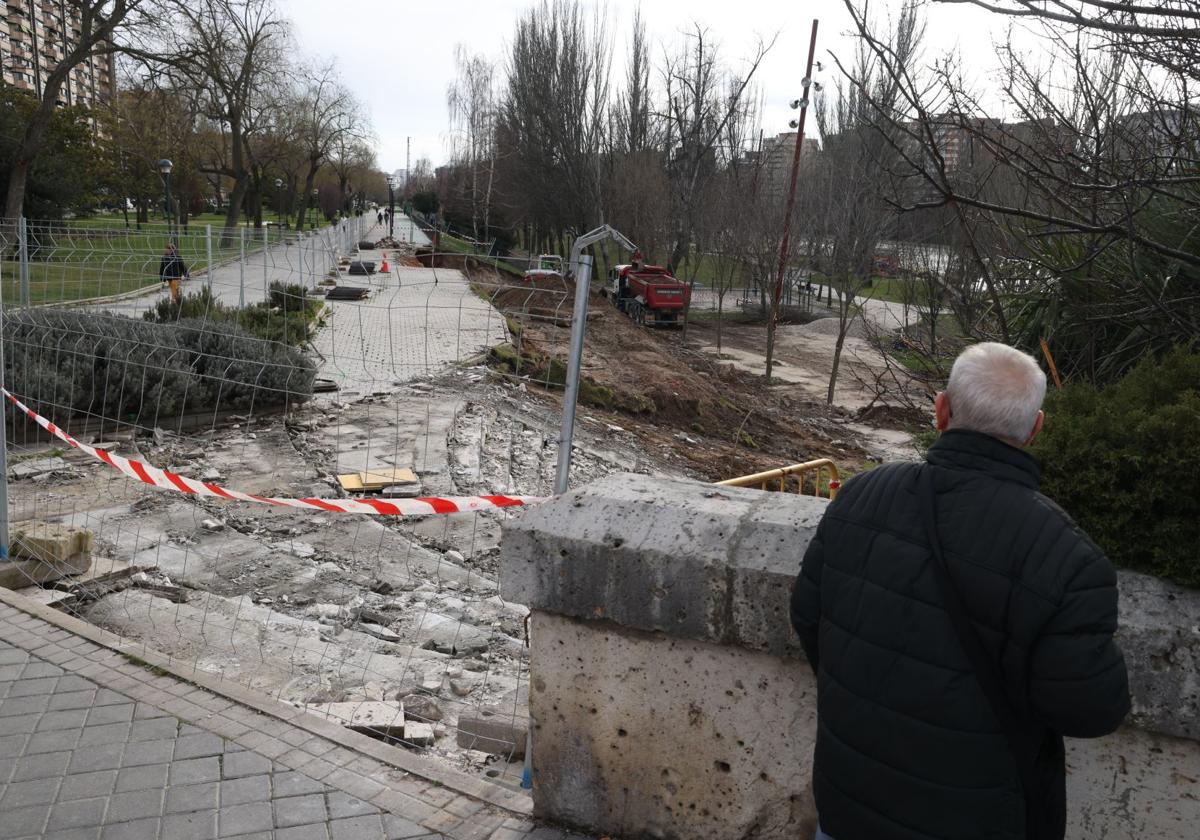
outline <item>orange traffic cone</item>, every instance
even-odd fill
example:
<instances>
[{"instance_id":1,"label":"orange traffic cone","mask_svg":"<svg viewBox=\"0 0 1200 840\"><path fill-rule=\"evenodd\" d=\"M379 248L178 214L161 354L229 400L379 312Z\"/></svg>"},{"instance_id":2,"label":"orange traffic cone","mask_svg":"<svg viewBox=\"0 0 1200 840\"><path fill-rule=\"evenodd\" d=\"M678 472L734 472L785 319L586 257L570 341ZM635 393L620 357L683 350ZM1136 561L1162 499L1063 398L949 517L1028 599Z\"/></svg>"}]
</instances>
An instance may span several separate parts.
<instances>
[{"instance_id":1,"label":"orange traffic cone","mask_svg":"<svg viewBox=\"0 0 1200 840\"><path fill-rule=\"evenodd\" d=\"M386 273L390 272L389 266L387 260L386 253L383 257L380 269L381 273Z\"/></svg>"}]
</instances>

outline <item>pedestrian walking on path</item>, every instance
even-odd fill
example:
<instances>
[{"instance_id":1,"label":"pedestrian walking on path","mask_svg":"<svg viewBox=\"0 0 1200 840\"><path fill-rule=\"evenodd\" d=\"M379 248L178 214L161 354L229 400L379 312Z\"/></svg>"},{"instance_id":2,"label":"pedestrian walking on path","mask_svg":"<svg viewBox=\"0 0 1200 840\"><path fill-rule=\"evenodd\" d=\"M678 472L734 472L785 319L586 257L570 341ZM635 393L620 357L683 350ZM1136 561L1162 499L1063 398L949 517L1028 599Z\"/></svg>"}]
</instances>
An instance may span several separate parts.
<instances>
[{"instance_id":1,"label":"pedestrian walking on path","mask_svg":"<svg viewBox=\"0 0 1200 840\"><path fill-rule=\"evenodd\" d=\"M169 243L166 247L165 252L160 262L160 280L164 287L169 287L172 301L178 302L180 298L179 287L181 279L186 279L190 277L189 270L178 253L175 243Z\"/></svg>"},{"instance_id":2,"label":"pedestrian walking on path","mask_svg":"<svg viewBox=\"0 0 1200 840\"><path fill-rule=\"evenodd\" d=\"M997 840L1062 840L1066 827L1064 737L1095 738L1115 731L1131 708L1124 656L1114 642L1118 602L1115 571L1102 552L1059 507L1038 492L1039 467L1026 448L1042 428L1046 377L1032 357L1005 345L982 342L961 353L935 406L939 438L928 451L926 463L892 463L850 479L829 506L806 553L792 596L791 618L818 681L818 724L812 783L820 822L817 838L891 840L988 837Z\"/></svg>"}]
</instances>

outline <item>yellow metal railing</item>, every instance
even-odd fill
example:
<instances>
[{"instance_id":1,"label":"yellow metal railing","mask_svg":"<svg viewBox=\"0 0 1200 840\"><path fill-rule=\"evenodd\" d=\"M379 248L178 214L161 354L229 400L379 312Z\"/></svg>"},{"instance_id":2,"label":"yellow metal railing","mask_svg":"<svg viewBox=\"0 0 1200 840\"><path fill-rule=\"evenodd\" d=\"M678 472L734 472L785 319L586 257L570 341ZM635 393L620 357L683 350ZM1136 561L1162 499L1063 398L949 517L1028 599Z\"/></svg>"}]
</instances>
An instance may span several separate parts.
<instances>
[{"instance_id":1,"label":"yellow metal railing","mask_svg":"<svg viewBox=\"0 0 1200 840\"><path fill-rule=\"evenodd\" d=\"M796 477L794 492L803 494L805 490L805 478L812 473L812 494L820 497L824 495L831 500L835 498L840 487L839 473L836 464L829 459L818 459L791 465L767 471L716 482L719 486L752 487L769 491L788 492L788 477ZM824 485L828 495L822 493L822 478L826 474L828 478ZM777 485L771 487L772 481Z\"/></svg>"}]
</instances>

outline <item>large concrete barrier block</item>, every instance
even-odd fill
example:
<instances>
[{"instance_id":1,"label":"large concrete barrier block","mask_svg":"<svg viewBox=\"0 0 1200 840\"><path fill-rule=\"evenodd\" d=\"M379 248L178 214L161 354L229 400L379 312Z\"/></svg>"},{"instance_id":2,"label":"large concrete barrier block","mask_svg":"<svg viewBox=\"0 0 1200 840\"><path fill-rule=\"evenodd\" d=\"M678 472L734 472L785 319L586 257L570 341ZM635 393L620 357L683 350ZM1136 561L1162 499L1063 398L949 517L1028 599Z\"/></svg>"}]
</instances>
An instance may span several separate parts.
<instances>
[{"instance_id":1,"label":"large concrete barrier block","mask_svg":"<svg viewBox=\"0 0 1200 840\"><path fill-rule=\"evenodd\" d=\"M501 594L505 599L569 617L610 620L626 628L792 656L802 655L788 620L788 598L804 552L828 502L817 498L634 475L614 475L522 512L506 524L501 549Z\"/></svg>"},{"instance_id":2,"label":"large concrete barrier block","mask_svg":"<svg viewBox=\"0 0 1200 840\"><path fill-rule=\"evenodd\" d=\"M1183 588L1150 576L1122 570L1117 574L1120 596L1118 642L1125 656L1129 672L1133 709L1130 722L1143 729L1200 741L1200 592Z\"/></svg>"},{"instance_id":3,"label":"large concrete barrier block","mask_svg":"<svg viewBox=\"0 0 1200 840\"><path fill-rule=\"evenodd\" d=\"M586 622L535 611L531 625L531 661L537 665L531 681L530 708L534 726L534 814L610 836L672 840L714 840L806 838L814 835L816 814L809 787L816 712L814 678L806 662L728 646L628 631L606 622Z\"/></svg>"}]
</instances>

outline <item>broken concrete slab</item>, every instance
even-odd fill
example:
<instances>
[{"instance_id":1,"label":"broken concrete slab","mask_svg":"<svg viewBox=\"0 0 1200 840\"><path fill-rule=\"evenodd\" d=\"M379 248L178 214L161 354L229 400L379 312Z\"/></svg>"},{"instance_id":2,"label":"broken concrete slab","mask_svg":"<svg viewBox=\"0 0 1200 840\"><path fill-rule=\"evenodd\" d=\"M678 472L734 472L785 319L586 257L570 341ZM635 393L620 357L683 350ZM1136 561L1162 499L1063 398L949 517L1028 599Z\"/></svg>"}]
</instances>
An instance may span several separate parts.
<instances>
[{"instance_id":1,"label":"broken concrete slab","mask_svg":"<svg viewBox=\"0 0 1200 840\"><path fill-rule=\"evenodd\" d=\"M443 719L444 713L440 706L434 698L425 694L408 694L401 699L407 717L418 721L429 722L435 722Z\"/></svg>"},{"instance_id":2,"label":"broken concrete slab","mask_svg":"<svg viewBox=\"0 0 1200 840\"><path fill-rule=\"evenodd\" d=\"M431 612L424 615L414 634L414 639L422 648L455 655L460 654L486 651L488 647L489 634L479 628L444 615Z\"/></svg>"},{"instance_id":3,"label":"broken concrete slab","mask_svg":"<svg viewBox=\"0 0 1200 840\"><path fill-rule=\"evenodd\" d=\"M430 724L410 720L405 722L402 740L415 746L422 747L428 747L433 745L436 739L434 727Z\"/></svg>"},{"instance_id":4,"label":"broken concrete slab","mask_svg":"<svg viewBox=\"0 0 1200 840\"><path fill-rule=\"evenodd\" d=\"M353 730L376 736L402 738L405 734L405 716L403 704L394 702L363 701L359 702L342 702L319 704L310 704L305 711L338 723Z\"/></svg>"},{"instance_id":5,"label":"broken concrete slab","mask_svg":"<svg viewBox=\"0 0 1200 840\"><path fill-rule=\"evenodd\" d=\"M402 637L398 634L386 627L377 624L367 623L359 623L355 629L366 634L384 641L394 643L398 643L402 641Z\"/></svg>"},{"instance_id":6,"label":"broken concrete slab","mask_svg":"<svg viewBox=\"0 0 1200 840\"><path fill-rule=\"evenodd\" d=\"M491 754L511 758L524 758L528 731L527 722L514 716L499 716L485 711L477 715L464 715L459 718L456 742L458 746Z\"/></svg>"},{"instance_id":7,"label":"broken concrete slab","mask_svg":"<svg viewBox=\"0 0 1200 840\"><path fill-rule=\"evenodd\" d=\"M43 477L58 473L64 473L72 471L69 463L61 457L55 457L38 459L20 462L11 465L9 469L10 476L15 480Z\"/></svg>"},{"instance_id":8,"label":"broken concrete slab","mask_svg":"<svg viewBox=\"0 0 1200 840\"><path fill-rule=\"evenodd\" d=\"M89 555L93 547L93 535L89 529L68 526L56 523L36 522L28 522L15 525L12 530L10 555L14 558L25 558L41 560L48 562L63 562L70 556L82 554Z\"/></svg>"}]
</instances>

